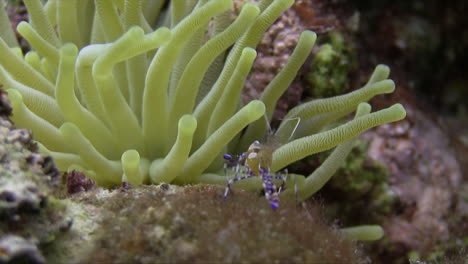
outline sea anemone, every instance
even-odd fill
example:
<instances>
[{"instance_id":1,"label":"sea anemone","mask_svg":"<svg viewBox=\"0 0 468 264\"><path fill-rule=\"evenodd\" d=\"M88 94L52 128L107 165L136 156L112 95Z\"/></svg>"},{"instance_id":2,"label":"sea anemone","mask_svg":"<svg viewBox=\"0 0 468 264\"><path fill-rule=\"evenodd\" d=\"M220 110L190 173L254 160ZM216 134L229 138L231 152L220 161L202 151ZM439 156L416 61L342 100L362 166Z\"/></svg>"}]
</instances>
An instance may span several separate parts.
<instances>
[{"instance_id":1,"label":"sea anemone","mask_svg":"<svg viewBox=\"0 0 468 264\"><path fill-rule=\"evenodd\" d=\"M31 129L43 153L51 156L61 171L80 170L102 186L111 186L127 181L135 185L150 183L225 183L222 158L222 153L240 153L255 140L263 138L268 129L264 117L271 121L276 102L292 81L314 45L316 34L310 31L303 32L294 51L283 69L266 88L261 97L241 107L239 101L241 90L256 56L255 48L265 31L281 13L293 4L293 0L262 0L257 4L245 3L236 18L232 20L232 0L171 1L167 9L162 1L126 0L73 0L65 1L49 0L43 5L41 0L24 0L29 12L30 22L21 22L16 29L29 43L32 49L23 56L10 28L2 26L0 34L0 81L8 91L13 107L13 120L18 126ZM375 70L366 85L351 93L301 104L291 109L280 125L276 134L282 145L272 153L271 171L278 171L286 166L307 156L336 147L327 160L308 177L293 175L288 182L289 187L293 181L298 185L300 199L305 199L322 187L340 165L353 146L353 138L369 128L403 119L406 111L400 104L372 113L369 104L364 103L376 95L394 92L395 85L389 77L389 68L380 64ZM329 124L346 116L355 110L355 119L334 128L322 131ZM259 179L251 179L239 184L245 188L260 188ZM291 119L301 119L293 138L289 138L293 129Z\"/></svg>"}]
</instances>

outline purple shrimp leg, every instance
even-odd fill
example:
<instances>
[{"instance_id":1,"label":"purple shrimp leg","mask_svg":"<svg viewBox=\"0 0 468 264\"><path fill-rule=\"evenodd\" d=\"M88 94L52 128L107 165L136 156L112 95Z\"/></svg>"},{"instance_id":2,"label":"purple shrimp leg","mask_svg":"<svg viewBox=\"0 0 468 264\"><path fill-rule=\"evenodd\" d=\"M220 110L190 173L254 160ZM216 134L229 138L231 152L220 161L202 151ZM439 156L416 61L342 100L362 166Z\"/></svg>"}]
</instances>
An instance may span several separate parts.
<instances>
[{"instance_id":1,"label":"purple shrimp leg","mask_svg":"<svg viewBox=\"0 0 468 264\"><path fill-rule=\"evenodd\" d=\"M236 178L238 174L240 169L241 164L242 165L244 165L245 161L245 152L238 156L237 161L232 155L228 154L224 154L223 157L226 161L225 165L224 166L225 175L227 175L226 169L228 168L226 167L231 167L235 166L235 170L234 168Z\"/></svg>"},{"instance_id":2,"label":"purple shrimp leg","mask_svg":"<svg viewBox=\"0 0 468 264\"><path fill-rule=\"evenodd\" d=\"M274 175L274 179L281 180L282 182L281 186L278 189L278 195L285 189L285 185L288 177L288 173L287 169L285 170L286 176L276 175Z\"/></svg>"},{"instance_id":3,"label":"purple shrimp leg","mask_svg":"<svg viewBox=\"0 0 468 264\"><path fill-rule=\"evenodd\" d=\"M279 208L279 199L277 190L275 185L273 181L273 177L268 173L268 170L261 168L260 167L261 178L262 176L263 185L265 192L265 196L268 201L269 201L270 205L274 210L278 208Z\"/></svg>"},{"instance_id":4,"label":"purple shrimp leg","mask_svg":"<svg viewBox=\"0 0 468 264\"><path fill-rule=\"evenodd\" d=\"M231 179L228 180L227 183L223 197L226 199L228 193L231 188L231 184L232 184L238 181L250 178L256 175L252 174L254 173L250 173L244 176L238 177L236 172L236 174L235 177Z\"/></svg>"},{"instance_id":5,"label":"purple shrimp leg","mask_svg":"<svg viewBox=\"0 0 468 264\"><path fill-rule=\"evenodd\" d=\"M234 164L237 164L236 160L232 155L228 154L224 154L223 157L226 161L224 164L224 172L227 177L227 168L230 167L234 166Z\"/></svg>"},{"instance_id":6,"label":"purple shrimp leg","mask_svg":"<svg viewBox=\"0 0 468 264\"><path fill-rule=\"evenodd\" d=\"M245 176L239 177L240 166L244 164L245 160L245 152L239 155L237 161L232 155L228 154L224 154L223 157L227 162L224 166L224 170L226 177L227 177L227 167L231 167L235 165L235 169L234 170L235 174L233 179L229 179L227 178L227 185L224 194L224 198L225 200L230 189L231 184L232 184L237 181L249 178L254 176L254 174L248 168L244 168L246 169L240 172L243 173L247 176Z\"/></svg>"},{"instance_id":7,"label":"purple shrimp leg","mask_svg":"<svg viewBox=\"0 0 468 264\"><path fill-rule=\"evenodd\" d=\"M278 189L278 195L285 189L285 185L288 177L288 172L289 171L285 170L286 174L286 176L279 176L275 175L274 178L274 179L281 180L282 182L281 186ZM299 196L297 184L295 175L293 178L294 183L294 187L295 199L297 203L299 200Z\"/></svg>"}]
</instances>

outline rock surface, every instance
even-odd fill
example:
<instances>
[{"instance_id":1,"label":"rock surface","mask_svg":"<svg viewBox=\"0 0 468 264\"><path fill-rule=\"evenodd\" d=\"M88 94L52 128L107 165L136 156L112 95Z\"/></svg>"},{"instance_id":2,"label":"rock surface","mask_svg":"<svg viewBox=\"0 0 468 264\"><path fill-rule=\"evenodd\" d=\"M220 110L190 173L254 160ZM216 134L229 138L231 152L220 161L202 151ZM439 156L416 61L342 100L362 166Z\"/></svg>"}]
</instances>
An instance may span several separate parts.
<instances>
[{"instance_id":1,"label":"rock surface","mask_svg":"<svg viewBox=\"0 0 468 264\"><path fill-rule=\"evenodd\" d=\"M6 117L11 111L4 92L0 91L0 113L4 115L0 116L0 253L0 259L2 263L15 263L20 260L29 263L44 263L44 257L40 249L55 240L56 236L68 229L71 220L66 218L64 213L65 209L62 203L53 196L53 192L57 190L59 173L50 159L36 153L35 144L32 140L32 135L27 130L14 128L13 124Z\"/></svg>"}]
</instances>

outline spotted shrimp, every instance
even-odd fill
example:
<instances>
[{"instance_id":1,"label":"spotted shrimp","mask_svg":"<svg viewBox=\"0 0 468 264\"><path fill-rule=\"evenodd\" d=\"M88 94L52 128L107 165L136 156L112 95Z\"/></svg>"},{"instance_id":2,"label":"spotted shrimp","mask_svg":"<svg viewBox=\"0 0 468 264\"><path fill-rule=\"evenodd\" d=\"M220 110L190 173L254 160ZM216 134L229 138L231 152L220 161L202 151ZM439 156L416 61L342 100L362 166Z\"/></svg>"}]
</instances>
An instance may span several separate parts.
<instances>
[{"instance_id":1,"label":"spotted shrimp","mask_svg":"<svg viewBox=\"0 0 468 264\"><path fill-rule=\"evenodd\" d=\"M282 190L284 190L288 175L287 170L285 170L285 174L271 173L270 170L273 152L281 145L277 143L271 138L264 143L260 143L260 141L256 140L248 147L247 151L235 156L228 154L224 154L224 158L226 162L225 169L229 167L234 168L234 177L227 180L227 182L223 197L226 199L233 183L253 177L261 177L263 187L266 199L273 210L279 208L279 196ZM290 119L291 120L296 120L297 122L289 138L291 139L300 122L300 118ZM281 180L281 184L278 189L273 180ZM269 127L270 134L274 136Z\"/></svg>"}]
</instances>

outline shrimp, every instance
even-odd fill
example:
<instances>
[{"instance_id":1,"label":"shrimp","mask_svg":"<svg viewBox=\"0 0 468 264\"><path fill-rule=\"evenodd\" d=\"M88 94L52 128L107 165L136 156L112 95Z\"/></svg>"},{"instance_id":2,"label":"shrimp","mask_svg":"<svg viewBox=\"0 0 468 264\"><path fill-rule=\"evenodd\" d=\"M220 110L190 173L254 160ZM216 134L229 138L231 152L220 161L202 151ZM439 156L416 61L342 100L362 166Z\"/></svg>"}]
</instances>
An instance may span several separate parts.
<instances>
[{"instance_id":1,"label":"shrimp","mask_svg":"<svg viewBox=\"0 0 468 264\"><path fill-rule=\"evenodd\" d=\"M227 184L223 196L226 199L232 184L238 181L254 177L261 177L263 188L265 193L265 197L273 209L279 208L279 195L283 189L284 191L287 178L287 170L285 176L278 174L270 173L270 169L272 162L272 154L279 146L279 144L275 144L273 139L266 142L268 143L263 144L256 140L248 147L246 152L241 153L237 158L229 154L224 154L224 158L228 164L224 168L235 166L233 178L227 180ZM281 181L281 185L278 189L273 180L275 179ZM294 132L299 124L300 120L301 119L297 118L298 122L294 128L292 133L289 139L291 139ZM240 172L243 176L239 176Z\"/></svg>"}]
</instances>

